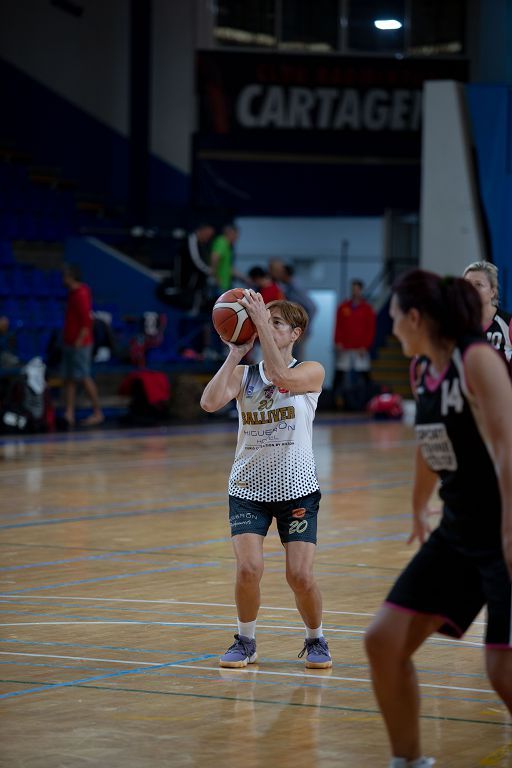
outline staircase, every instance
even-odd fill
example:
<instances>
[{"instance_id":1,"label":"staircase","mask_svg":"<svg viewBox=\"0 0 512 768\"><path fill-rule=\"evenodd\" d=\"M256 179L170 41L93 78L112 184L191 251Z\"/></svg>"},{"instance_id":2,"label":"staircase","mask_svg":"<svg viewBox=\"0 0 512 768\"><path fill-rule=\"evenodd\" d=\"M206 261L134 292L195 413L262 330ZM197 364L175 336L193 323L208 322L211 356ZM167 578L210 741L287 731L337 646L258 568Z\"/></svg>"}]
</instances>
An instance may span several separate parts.
<instances>
[{"instance_id":1,"label":"staircase","mask_svg":"<svg viewBox=\"0 0 512 768\"><path fill-rule=\"evenodd\" d=\"M372 361L372 377L375 382L384 388L407 399L412 398L409 380L409 360L403 355L400 344L394 336L388 336L384 345L379 348L377 358Z\"/></svg>"}]
</instances>

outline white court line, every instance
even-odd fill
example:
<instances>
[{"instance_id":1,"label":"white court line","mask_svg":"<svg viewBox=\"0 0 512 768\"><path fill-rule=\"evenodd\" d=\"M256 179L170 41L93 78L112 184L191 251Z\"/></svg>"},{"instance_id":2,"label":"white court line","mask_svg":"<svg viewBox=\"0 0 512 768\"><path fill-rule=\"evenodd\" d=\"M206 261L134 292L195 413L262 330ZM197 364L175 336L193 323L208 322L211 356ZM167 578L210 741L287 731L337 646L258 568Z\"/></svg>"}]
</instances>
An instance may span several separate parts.
<instances>
[{"instance_id":1,"label":"white court line","mask_svg":"<svg viewBox=\"0 0 512 768\"><path fill-rule=\"evenodd\" d=\"M236 608L235 604L226 604L206 602L181 601L173 599L139 599L92 597L56 596L46 596L22 594L13 595L11 594L0 594L0 598L5 599L21 599L25 598L47 600L76 600L129 603L191 605L194 606ZM336 611L323 609L323 614L343 615L352 616L374 617L374 613L369 613L345 611ZM297 612L296 608L268 606L261 605L260 610L291 612ZM485 625L485 622L474 621L473 624Z\"/></svg>"},{"instance_id":2,"label":"white court line","mask_svg":"<svg viewBox=\"0 0 512 768\"><path fill-rule=\"evenodd\" d=\"M172 599L160 599L156 600L144 599L112 598L94 597L49 596L22 594L19 593L15 595L11 594L0 594L0 599L23 599L25 598L47 600L74 600L95 601L112 602L131 603L187 605L209 607L224 607L234 609L236 604L226 604L206 602L202 602L180 601ZM374 615L370 613L359 613L344 611L340 611L324 610L323 613L370 617ZM264 606L260 606L260 610L264 609L272 611L297 612L297 608Z\"/></svg>"},{"instance_id":3,"label":"white court line","mask_svg":"<svg viewBox=\"0 0 512 768\"><path fill-rule=\"evenodd\" d=\"M58 621L25 622L7 623L0 623L0 627L48 626L59 625L76 625L81 627L85 625L115 625L169 627L200 627L229 628L234 629L233 621L229 623L189 622L171 622L159 621L153 622L134 619L136 620L80 620ZM475 647L482 647L483 643L462 640L438 636L434 637L436 642L457 643L457 644ZM277 625L266 625L258 623L258 628L262 629L283 630L291 630L296 631L301 628L297 626ZM364 634L366 630L356 629L340 629L328 627L323 628L329 633ZM427 639L428 644L431 639Z\"/></svg>"},{"instance_id":4,"label":"white court line","mask_svg":"<svg viewBox=\"0 0 512 768\"><path fill-rule=\"evenodd\" d=\"M222 669L223 673L233 674L234 678L241 674L248 674L310 679L310 678L334 681L350 682L370 684L372 680L365 678L357 678L329 675L316 674L308 672L280 672L261 669L250 669L236 670ZM99 661L114 664L129 664L164 667L168 666L163 662L144 662L114 659L106 659L45 654L40 654L13 652L0 652L0 655L9 655L72 660L88 662ZM437 684L420 683L420 687L472 693L489 694L496 695L494 690ZM219 672L219 666L201 666L193 664L181 664L170 662L169 668L189 669L194 670Z\"/></svg>"}]
</instances>

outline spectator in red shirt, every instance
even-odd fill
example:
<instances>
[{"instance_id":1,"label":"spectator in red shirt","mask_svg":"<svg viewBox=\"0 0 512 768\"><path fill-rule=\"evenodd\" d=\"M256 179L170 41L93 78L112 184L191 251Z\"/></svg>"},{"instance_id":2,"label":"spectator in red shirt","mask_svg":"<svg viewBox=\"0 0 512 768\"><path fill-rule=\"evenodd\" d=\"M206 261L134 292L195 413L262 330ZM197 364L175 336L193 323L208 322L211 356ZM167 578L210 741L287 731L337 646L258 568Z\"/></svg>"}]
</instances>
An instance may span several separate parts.
<instances>
[{"instance_id":1,"label":"spectator in red shirt","mask_svg":"<svg viewBox=\"0 0 512 768\"><path fill-rule=\"evenodd\" d=\"M361 280L353 280L351 286L351 297L339 305L337 309L335 330L336 372L333 387L335 403L340 406L347 392L357 387L358 383L368 384L370 376L371 362L369 351L374 342L376 326L376 316L372 306L362 297L364 284Z\"/></svg>"},{"instance_id":2,"label":"spectator in red shirt","mask_svg":"<svg viewBox=\"0 0 512 768\"><path fill-rule=\"evenodd\" d=\"M78 269L73 265L66 265L63 272L63 281L69 291L66 308L63 333L63 371L65 398L65 406L64 419L68 427L73 427L75 423L75 410L76 392L78 383L82 384L91 402L93 410L91 415L81 423L85 426L93 426L101 424L104 420L104 416L100 406L97 388L91 376L91 364L93 344L93 334L92 301L91 292L88 286L80 281Z\"/></svg>"},{"instance_id":3,"label":"spectator in red shirt","mask_svg":"<svg viewBox=\"0 0 512 768\"><path fill-rule=\"evenodd\" d=\"M259 266L254 266L248 273L249 282L256 292L259 292L262 296L265 304L267 304L271 301L286 299L284 293L266 270Z\"/></svg>"}]
</instances>

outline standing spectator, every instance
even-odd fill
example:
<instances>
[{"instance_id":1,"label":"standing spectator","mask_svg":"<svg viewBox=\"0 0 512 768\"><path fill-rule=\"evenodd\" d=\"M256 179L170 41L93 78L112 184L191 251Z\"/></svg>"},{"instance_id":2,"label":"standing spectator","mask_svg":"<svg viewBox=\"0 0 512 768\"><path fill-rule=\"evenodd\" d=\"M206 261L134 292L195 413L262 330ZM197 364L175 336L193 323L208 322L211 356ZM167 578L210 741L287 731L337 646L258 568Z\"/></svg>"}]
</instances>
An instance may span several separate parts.
<instances>
[{"instance_id":1,"label":"standing spectator","mask_svg":"<svg viewBox=\"0 0 512 768\"><path fill-rule=\"evenodd\" d=\"M197 228L179 243L171 274L163 279L159 285L156 292L159 299L170 306L187 311L190 315L195 316L205 309L208 302L208 280L212 273L209 254L209 246L214 234L214 229L209 223L201 223Z\"/></svg>"},{"instance_id":2,"label":"standing spectator","mask_svg":"<svg viewBox=\"0 0 512 768\"><path fill-rule=\"evenodd\" d=\"M505 361L512 375L512 315L499 308L499 296L498 269L494 264L484 261L470 263L464 270L463 277L475 287L479 294L482 305L482 326L488 340Z\"/></svg>"},{"instance_id":3,"label":"standing spectator","mask_svg":"<svg viewBox=\"0 0 512 768\"><path fill-rule=\"evenodd\" d=\"M365 406L364 398L369 383L371 366L370 351L374 341L376 326L376 315L370 304L364 299L362 294L364 285L362 281L355 279L351 285L351 297L337 307L335 330L336 370L333 386L333 394L337 405L343 404L349 410L359 410Z\"/></svg>"},{"instance_id":4,"label":"standing spectator","mask_svg":"<svg viewBox=\"0 0 512 768\"><path fill-rule=\"evenodd\" d=\"M269 273L259 266L252 267L248 273L248 277L251 284L255 291L261 294L266 305L271 301L281 300L285 298L285 295L279 286L272 278Z\"/></svg>"},{"instance_id":5,"label":"standing spectator","mask_svg":"<svg viewBox=\"0 0 512 768\"><path fill-rule=\"evenodd\" d=\"M63 272L63 281L68 290L68 296L65 314L63 334L63 353L62 362L65 396L65 408L64 419L68 427L73 427L75 423L75 408L77 384L81 382L91 402L93 410L91 415L81 422L84 426L95 426L101 424L104 420L104 415L100 407L97 388L91 376L91 363L93 344L93 333L92 300L90 288L80 281L79 270L73 265L66 265Z\"/></svg>"},{"instance_id":6,"label":"standing spectator","mask_svg":"<svg viewBox=\"0 0 512 768\"><path fill-rule=\"evenodd\" d=\"M307 292L299 283L294 274L294 267L277 259L273 259L269 261L269 273L282 289L287 300L298 304L304 308L309 317L309 323L305 334L301 336L295 346L294 353L297 360L302 361L304 358L304 348L307 340L311 333L312 322L317 310L316 304L310 297Z\"/></svg>"},{"instance_id":7,"label":"standing spectator","mask_svg":"<svg viewBox=\"0 0 512 768\"><path fill-rule=\"evenodd\" d=\"M180 279L182 289L192 300L191 314L195 315L204 310L207 302L207 283L212 271L210 266L209 247L215 231L209 223L201 223L187 238L182 245L179 253L181 274Z\"/></svg>"},{"instance_id":8,"label":"standing spectator","mask_svg":"<svg viewBox=\"0 0 512 768\"><path fill-rule=\"evenodd\" d=\"M235 226L230 224L224 227L222 234L217 236L213 242L211 252L211 265L212 275L215 287L219 294L229 290L232 286L233 277L239 278L245 283L245 279L234 270L234 255L233 251L234 245L238 238L239 232Z\"/></svg>"}]
</instances>

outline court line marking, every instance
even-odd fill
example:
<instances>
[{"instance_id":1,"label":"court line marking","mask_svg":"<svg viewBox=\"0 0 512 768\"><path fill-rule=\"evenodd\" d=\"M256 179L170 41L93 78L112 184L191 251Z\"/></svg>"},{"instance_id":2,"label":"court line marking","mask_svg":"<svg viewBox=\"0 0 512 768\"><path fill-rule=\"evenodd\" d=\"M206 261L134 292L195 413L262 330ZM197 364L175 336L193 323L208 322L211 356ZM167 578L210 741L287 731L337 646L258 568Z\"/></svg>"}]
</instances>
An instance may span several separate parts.
<instances>
[{"instance_id":1,"label":"court line marking","mask_svg":"<svg viewBox=\"0 0 512 768\"><path fill-rule=\"evenodd\" d=\"M44 520L34 520L0 525L0 530L9 530L60 524L70 524L78 522L112 519L127 517L139 517L184 511L197 508L226 507L225 498L206 502L185 504L177 506L172 505L150 509L116 511L114 510L106 512L88 515L81 515L73 517L62 517L48 518ZM331 489L322 487L323 496L349 494L355 492L369 492L386 488L394 488L410 484L410 480L404 479L400 481L379 481ZM71 471L69 467L63 467L58 471L66 470Z\"/></svg>"},{"instance_id":2,"label":"court line marking","mask_svg":"<svg viewBox=\"0 0 512 768\"><path fill-rule=\"evenodd\" d=\"M0 627L48 626L69 625L83 626L88 625L110 625L147 626L192 627L202 627L229 628L234 629L233 623L207 622L176 622L132 620L123 620L113 619L111 620L78 620L0 623ZM479 642L468 641L452 638L435 636L426 640L427 645L433 640L437 643L443 642L480 648L483 644ZM330 633L337 633L363 635L366 629L344 629L324 627ZM297 631L300 627L296 626L258 624L259 629L286 630Z\"/></svg>"},{"instance_id":3,"label":"court line marking","mask_svg":"<svg viewBox=\"0 0 512 768\"><path fill-rule=\"evenodd\" d=\"M155 604L178 605L186 605L208 607L223 607L232 609L236 608L235 604L228 604L207 602L191 601L183 601L172 599L115 598L99 597L77 596L53 596L31 595L24 594L22 599L27 598L43 600L74 600L129 603L142 603ZM351 616L374 617L374 613L328 610L324 609L323 614L344 615ZM261 605L260 610L291 612L295 613L298 609L289 607L269 606ZM0 598L6 598L11 600L15 600L19 599L18 595L0 593ZM485 626L485 622L475 620L472 625L478 625Z\"/></svg>"},{"instance_id":4,"label":"court line marking","mask_svg":"<svg viewBox=\"0 0 512 768\"><path fill-rule=\"evenodd\" d=\"M56 589L83 584L89 584L112 581L131 578L135 578L139 576L157 573L165 573L175 571L179 571L197 568L218 568L220 564L216 561L201 563L179 563L173 566L149 569L128 573L115 574L108 576L77 580L52 584L48 584L37 587L29 587L13 590L6 594L6 596L24 595L27 591L41 591L45 590Z\"/></svg>"},{"instance_id":5,"label":"court line marking","mask_svg":"<svg viewBox=\"0 0 512 768\"><path fill-rule=\"evenodd\" d=\"M113 664L134 664L138 666L133 670L128 670L122 674L142 673L141 665L151 670L169 667L194 670L219 672L220 666L202 666L190 663L174 662L161 663L157 662L140 662L136 660L108 659L62 655L0 651L0 655L61 659L89 662L103 662ZM347 677L329 674L325 675L306 672L281 672L270 670L246 668L242 670L236 670L223 669L223 673L233 674L235 679L241 672L245 674L264 675L276 677L316 679L343 682L353 682L371 684L371 679L367 678ZM493 689L487 689L439 684L419 683L420 687L469 693L490 694L497 695ZM205 656L201 656L198 661L204 660ZM206 658L212 658L211 653ZM71 685L71 683L56 685Z\"/></svg>"},{"instance_id":6,"label":"court line marking","mask_svg":"<svg viewBox=\"0 0 512 768\"><path fill-rule=\"evenodd\" d=\"M110 678L119 677L130 674L140 674L157 669L175 666L175 662L159 663L150 668L145 666L141 668L140 665L133 669L98 675L91 677L62 683L50 684L44 684L32 689L21 691L15 691L3 694L0 694L0 700L10 698L58 689L67 687L71 687ZM203 654L198 660L202 660L205 658Z\"/></svg>"}]
</instances>

